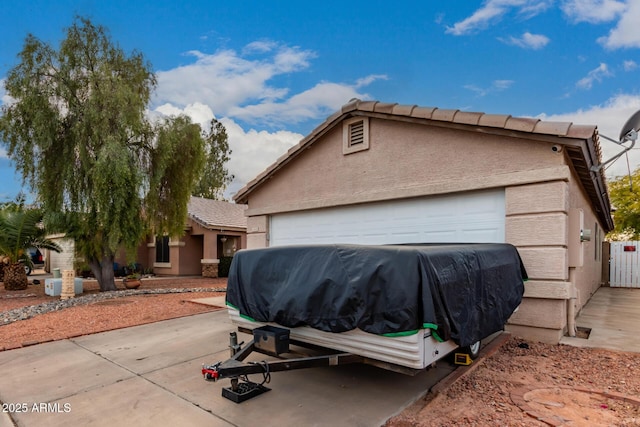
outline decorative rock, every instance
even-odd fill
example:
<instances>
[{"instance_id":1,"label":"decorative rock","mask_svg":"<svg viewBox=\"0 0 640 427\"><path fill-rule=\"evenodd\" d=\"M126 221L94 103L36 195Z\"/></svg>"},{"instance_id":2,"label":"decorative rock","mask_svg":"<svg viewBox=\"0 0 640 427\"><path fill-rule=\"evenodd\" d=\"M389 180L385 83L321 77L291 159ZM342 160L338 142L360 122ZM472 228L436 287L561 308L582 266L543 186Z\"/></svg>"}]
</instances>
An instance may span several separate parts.
<instances>
[{"instance_id":1,"label":"decorative rock","mask_svg":"<svg viewBox=\"0 0 640 427\"><path fill-rule=\"evenodd\" d=\"M226 292L226 288L173 288L169 289L153 289L131 290L125 290L105 292L94 294L89 294L78 297L65 300L56 300L36 305L22 307L0 313L0 326L12 323L17 321L29 319L38 315L60 310L70 307L89 304L95 302L127 296L140 295L183 293L214 292Z\"/></svg>"}]
</instances>

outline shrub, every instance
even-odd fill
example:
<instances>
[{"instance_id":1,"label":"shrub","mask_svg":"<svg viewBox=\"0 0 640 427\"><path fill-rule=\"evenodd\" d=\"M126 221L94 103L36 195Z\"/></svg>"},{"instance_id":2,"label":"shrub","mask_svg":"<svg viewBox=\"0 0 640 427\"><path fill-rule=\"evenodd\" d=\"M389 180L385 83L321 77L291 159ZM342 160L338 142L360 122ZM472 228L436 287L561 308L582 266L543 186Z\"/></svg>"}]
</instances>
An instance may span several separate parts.
<instances>
[{"instance_id":1,"label":"shrub","mask_svg":"<svg viewBox=\"0 0 640 427\"><path fill-rule=\"evenodd\" d=\"M222 256L224 257L220 257L220 262L218 268L218 277L228 277L229 272L231 264L233 257L226 257Z\"/></svg>"}]
</instances>

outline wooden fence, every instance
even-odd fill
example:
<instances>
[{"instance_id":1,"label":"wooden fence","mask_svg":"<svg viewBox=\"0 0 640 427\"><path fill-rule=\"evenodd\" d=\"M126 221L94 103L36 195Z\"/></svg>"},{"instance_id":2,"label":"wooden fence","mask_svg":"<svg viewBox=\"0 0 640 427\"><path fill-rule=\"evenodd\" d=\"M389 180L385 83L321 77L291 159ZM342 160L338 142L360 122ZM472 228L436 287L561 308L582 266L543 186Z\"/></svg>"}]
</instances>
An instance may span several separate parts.
<instances>
[{"instance_id":1,"label":"wooden fence","mask_svg":"<svg viewBox=\"0 0 640 427\"><path fill-rule=\"evenodd\" d=\"M640 241L629 241L625 242L610 242L609 275L610 287L640 288Z\"/></svg>"}]
</instances>

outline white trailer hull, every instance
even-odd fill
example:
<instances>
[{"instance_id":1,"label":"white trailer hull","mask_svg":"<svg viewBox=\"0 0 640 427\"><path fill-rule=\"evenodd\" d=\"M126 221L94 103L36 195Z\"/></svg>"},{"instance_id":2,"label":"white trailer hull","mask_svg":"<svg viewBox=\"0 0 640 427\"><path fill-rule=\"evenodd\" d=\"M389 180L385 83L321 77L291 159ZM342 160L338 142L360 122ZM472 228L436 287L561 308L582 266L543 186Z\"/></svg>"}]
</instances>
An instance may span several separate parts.
<instances>
[{"instance_id":1,"label":"white trailer hull","mask_svg":"<svg viewBox=\"0 0 640 427\"><path fill-rule=\"evenodd\" d=\"M400 337L387 337L368 333L357 329L341 333L330 333L307 327L290 328L290 339L310 344L354 354L378 361L384 362L414 369L424 369L454 350L458 347L451 341L440 342L433 338L429 329L421 329L418 333ZM240 316L238 310L228 306L230 319L236 326L248 329L254 329L269 324L273 326L283 327L279 325L252 321Z\"/></svg>"}]
</instances>

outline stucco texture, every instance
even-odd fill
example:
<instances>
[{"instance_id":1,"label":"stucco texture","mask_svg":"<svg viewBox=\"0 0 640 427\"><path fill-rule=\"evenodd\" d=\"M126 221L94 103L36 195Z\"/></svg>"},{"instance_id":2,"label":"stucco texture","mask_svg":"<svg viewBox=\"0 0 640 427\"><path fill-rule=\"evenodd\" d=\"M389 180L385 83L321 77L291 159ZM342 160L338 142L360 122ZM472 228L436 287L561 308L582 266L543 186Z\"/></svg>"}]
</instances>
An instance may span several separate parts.
<instances>
[{"instance_id":1,"label":"stucco texture","mask_svg":"<svg viewBox=\"0 0 640 427\"><path fill-rule=\"evenodd\" d=\"M570 239L570 212L582 209L585 228L603 230L589 198L566 150L559 149L553 137L544 138L522 132L490 132L477 127L447 123L389 119L372 115L369 119L369 149L345 155L343 148L343 127L340 123L326 129L309 144L292 148L254 187L250 187L242 198L248 202L248 248L268 246L269 216L279 213L389 200L469 192L497 188L505 189L505 240L518 248L530 278L525 287L525 298L520 308L509 321L508 329L522 337L556 343L568 329L568 304L573 304L577 312L600 285L602 255L594 249L601 243L603 232L596 234L594 230L591 242L576 243L582 252L583 265L570 269L569 256L576 246ZM573 148L580 144L580 140L570 140Z\"/></svg>"},{"instance_id":2,"label":"stucco texture","mask_svg":"<svg viewBox=\"0 0 640 427\"><path fill-rule=\"evenodd\" d=\"M257 191L251 193L248 214L268 213L397 198L402 195L408 197L504 186L504 181L519 180L509 174L524 176L523 172L564 166L564 158L551 150L551 143L524 143L520 139L410 123L370 119L370 149L347 155L342 154L342 127L337 126L265 181ZM496 180L496 174L506 175L504 180Z\"/></svg>"}]
</instances>

